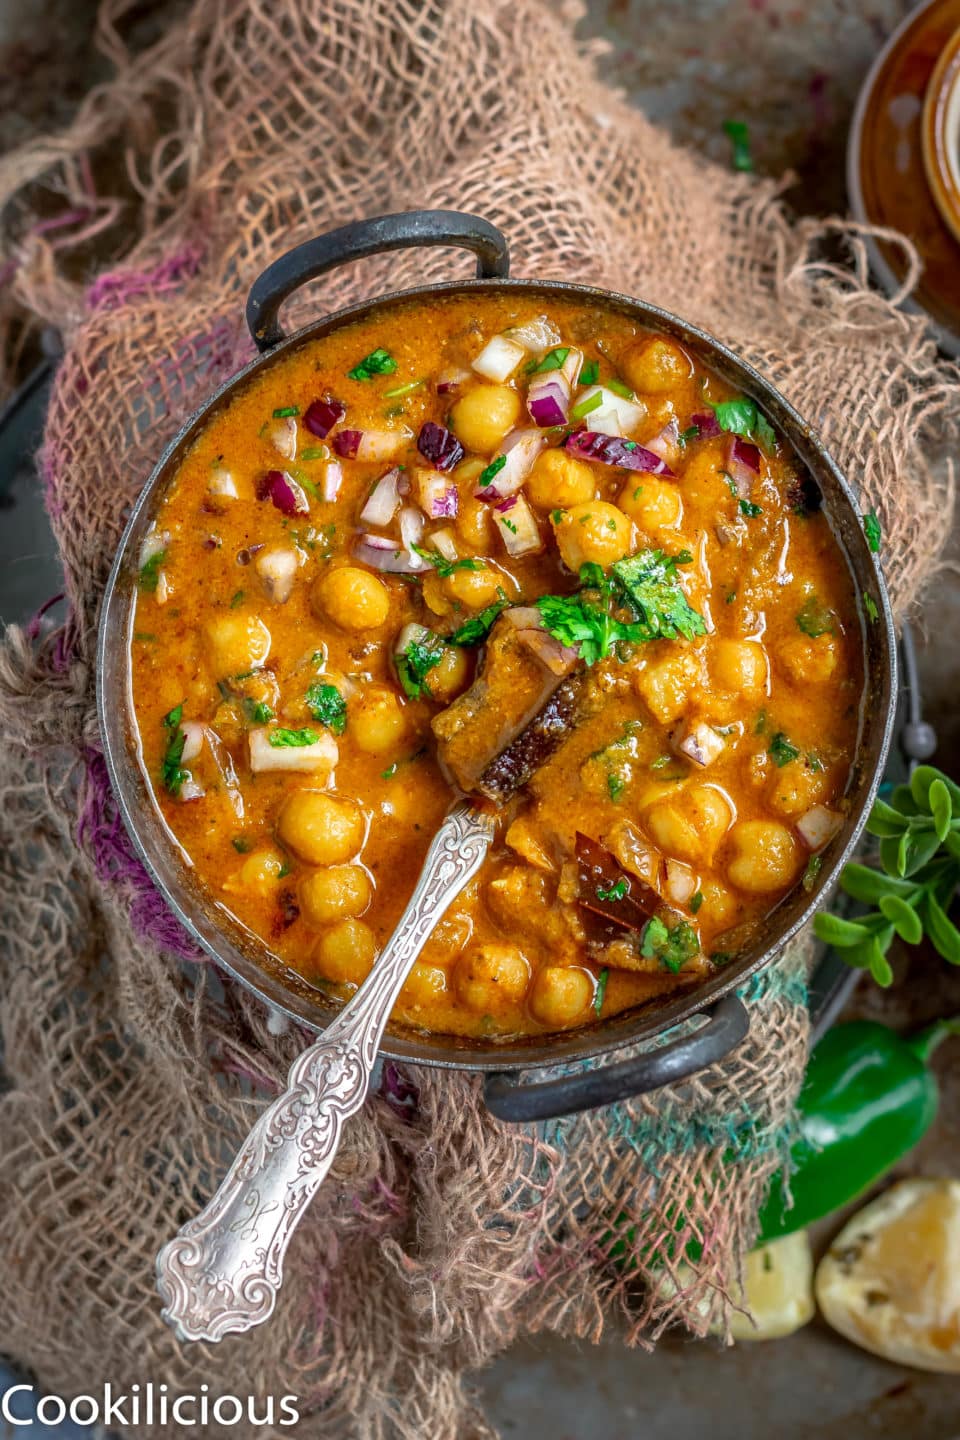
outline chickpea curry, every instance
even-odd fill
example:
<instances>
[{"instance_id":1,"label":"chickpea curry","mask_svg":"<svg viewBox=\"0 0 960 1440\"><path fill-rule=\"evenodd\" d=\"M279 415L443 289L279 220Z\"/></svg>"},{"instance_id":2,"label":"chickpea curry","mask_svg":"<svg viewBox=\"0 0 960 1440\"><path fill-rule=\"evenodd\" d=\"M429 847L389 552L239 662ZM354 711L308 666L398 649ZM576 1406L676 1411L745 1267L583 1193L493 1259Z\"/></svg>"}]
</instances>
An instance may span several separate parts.
<instances>
[{"instance_id":1,"label":"chickpea curry","mask_svg":"<svg viewBox=\"0 0 960 1440\"><path fill-rule=\"evenodd\" d=\"M643 330L616 309L518 292L400 301L291 350L254 374L197 437L162 499L143 546L132 634L133 691L143 764L166 822L206 890L264 944L274 960L341 1001L364 980L408 901L433 834L459 790L498 806L498 836L481 871L440 922L408 979L393 1019L419 1029L493 1039L572 1028L696 984L742 951L786 894L811 881L844 816L863 693L863 638L851 575L810 480L753 400L736 393L673 340Z\"/></svg>"}]
</instances>

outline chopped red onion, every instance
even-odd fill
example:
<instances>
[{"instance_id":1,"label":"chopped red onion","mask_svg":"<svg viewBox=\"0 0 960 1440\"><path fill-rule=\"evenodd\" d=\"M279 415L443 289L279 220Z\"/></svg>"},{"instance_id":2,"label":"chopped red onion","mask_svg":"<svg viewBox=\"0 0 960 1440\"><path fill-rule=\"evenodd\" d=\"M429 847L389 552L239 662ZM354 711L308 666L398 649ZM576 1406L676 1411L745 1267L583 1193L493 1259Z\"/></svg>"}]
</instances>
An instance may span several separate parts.
<instances>
[{"instance_id":1,"label":"chopped red onion","mask_svg":"<svg viewBox=\"0 0 960 1440\"><path fill-rule=\"evenodd\" d=\"M303 416L303 423L312 434L321 439L325 439L334 425L338 424L346 415L346 407L343 402L329 397L323 397L311 403Z\"/></svg>"},{"instance_id":2,"label":"chopped red onion","mask_svg":"<svg viewBox=\"0 0 960 1440\"><path fill-rule=\"evenodd\" d=\"M738 497L742 499L748 499L752 491L754 478L760 467L760 453L757 447L732 434L728 439L724 464L726 472L735 486Z\"/></svg>"},{"instance_id":3,"label":"chopped red onion","mask_svg":"<svg viewBox=\"0 0 960 1440\"><path fill-rule=\"evenodd\" d=\"M526 628L518 629L517 639L522 643L556 676L563 677L569 674L579 662L579 648L564 646L544 629L533 626Z\"/></svg>"},{"instance_id":4,"label":"chopped red onion","mask_svg":"<svg viewBox=\"0 0 960 1440\"><path fill-rule=\"evenodd\" d=\"M471 378L470 372L459 367L445 369L438 378L436 386L437 395L445 395L457 389L467 380Z\"/></svg>"},{"instance_id":5,"label":"chopped red onion","mask_svg":"<svg viewBox=\"0 0 960 1440\"><path fill-rule=\"evenodd\" d=\"M495 510L499 512L506 512L513 508L517 502L517 495L513 495L494 505Z\"/></svg>"},{"instance_id":6,"label":"chopped red onion","mask_svg":"<svg viewBox=\"0 0 960 1440\"><path fill-rule=\"evenodd\" d=\"M260 477L256 483L256 495L259 500L269 498L277 509L287 516L310 513L309 501L303 488L288 473L273 470Z\"/></svg>"},{"instance_id":7,"label":"chopped red onion","mask_svg":"<svg viewBox=\"0 0 960 1440\"><path fill-rule=\"evenodd\" d=\"M672 477L674 473L660 456L633 441L592 431L584 431L571 434L564 443L564 448L580 459L618 467L633 471L639 471Z\"/></svg>"},{"instance_id":8,"label":"chopped red onion","mask_svg":"<svg viewBox=\"0 0 960 1440\"><path fill-rule=\"evenodd\" d=\"M690 426L697 426L699 433L699 438L713 438L722 433L714 412L712 411L694 414L690 420Z\"/></svg>"},{"instance_id":9,"label":"chopped red onion","mask_svg":"<svg viewBox=\"0 0 960 1440\"><path fill-rule=\"evenodd\" d=\"M338 461L331 460L324 463L322 472L321 489L321 499L326 502L334 502L338 497L343 480L343 470Z\"/></svg>"},{"instance_id":10,"label":"chopped red onion","mask_svg":"<svg viewBox=\"0 0 960 1440\"><path fill-rule=\"evenodd\" d=\"M296 457L297 449L297 424L296 419L290 416L274 419L266 433L273 446L284 459L292 460Z\"/></svg>"},{"instance_id":11,"label":"chopped red onion","mask_svg":"<svg viewBox=\"0 0 960 1440\"><path fill-rule=\"evenodd\" d=\"M296 575L301 563L301 557L296 549L279 547L274 549L264 549L257 557L254 567L268 597L277 603L285 603L290 597Z\"/></svg>"},{"instance_id":12,"label":"chopped red onion","mask_svg":"<svg viewBox=\"0 0 960 1440\"><path fill-rule=\"evenodd\" d=\"M645 442L646 448L658 455L668 463L675 462L679 454L679 426L677 420L673 418L653 437Z\"/></svg>"},{"instance_id":13,"label":"chopped red onion","mask_svg":"<svg viewBox=\"0 0 960 1440\"><path fill-rule=\"evenodd\" d=\"M417 447L420 452L437 470L444 471L450 470L462 460L465 452L460 442L450 430L429 420L422 426L417 439Z\"/></svg>"},{"instance_id":14,"label":"chopped red onion","mask_svg":"<svg viewBox=\"0 0 960 1440\"><path fill-rule=\"evenodd\" d=\"M420 557L414 556L399 546L396 541L384 536L363 533L355 542L353 548L353 556L380 572L415 574L423 567Z\"/></svg>"},{"instance_id":15,"label":"chopped red onion","mask_svg":"<svg viewBox=\"0 0 960 1440\"><path fill-rule=\"evenodd\" d=\"M447 476L437 471L418 470L416 480L418 497L421 508L429 518L454 518L458 515L459 505L459 495L456 487Z\"/></svg>"},{"instance_id":16,"label":"chopped red onion","mask_svg":"<svg viewBox=\"0 0 960 1440\"><path fill-rule=\"evenodd\" d=\"M760 465L761 457L759 448L755 445L744 440L739 436L734 436L731 448L731 457L735 462L742 463L756 474L760 474Z\"/></svg>"},{"instance_id":17,"label":"chopped red onion","mask_svg":"<svg viewBox=\"0 0 960 1440\"><path fill-rule=\"evenodd\" d=\"M558 372L549 372L535 378L530 384L527 396L527 406L532 419L541 428L566 424L570 400L570 387L565 377Z\"/></svg>"},{"instance_id":18,"label":"chopped red onion","mask_svg":"<svg viewBox=\"0 0 960 1440\"><path fill-rule=\"evenodd\" d=\"M506 462L499 470L490 485L478 488L475 492L475 498L494 503L519 490L533 466L538 455L546 443L546 437L540 429L513 430L504 440L494 459L504 456Z\"/></svg>"},{"instance_id":19,"label":"chopped red onion","mask_svg":"<svg viewBox=\"0 0 960 1440\"><path fill-rule=\"evenodd\" d=\"M398 484L401 472L395 467L383 474L376 483L368 499L360 512L360 519L364 524L385 527L391 522L400 503Z\"/></svg>"},{"instance_id":20,"label":"chopped red onion","mask_svg":"<svg viewBox=\"0 0 960 1440\"><path fill-rule=\"evenodd\" d=\"M337 454L343 458L356 458L363 436L363 432L359 430L342 430L332 440L333 447Z\"/></svg>"}]
</instances>

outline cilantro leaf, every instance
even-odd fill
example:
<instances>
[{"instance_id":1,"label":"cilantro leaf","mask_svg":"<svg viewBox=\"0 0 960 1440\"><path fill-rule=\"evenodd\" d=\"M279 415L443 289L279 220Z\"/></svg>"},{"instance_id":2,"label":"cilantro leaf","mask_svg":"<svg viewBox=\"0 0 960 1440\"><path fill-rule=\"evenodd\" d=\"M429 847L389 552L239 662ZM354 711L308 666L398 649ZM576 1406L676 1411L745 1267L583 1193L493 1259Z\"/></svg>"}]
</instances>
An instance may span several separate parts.
<instances>
[{"instance_id":1,"label":"cilantro leaf","mask_svg":"<svg viewBox=\"0 0 960 1440\"><path fill-rule=\"evenodd\" d=\"M619 901L627 895L629 887L626 879L622 876L608 889L599 884L596 888L597 899L603 901Z\"/></svg>"},{"instance_id":2,"label":"cilantro leaf","mask_svg":"<svg viewBox=\"0 0 960 1440\"><path fill-rule=\"evenodd\" d=\"M875 511L872 510L863 514L863 527L868 543L869 548L872 553L880 553L882 538L881 525Z\"/></svg>"},{"instance_id":3,"label":"cilantro leaf","mask_svg":"<svg viewBox=\"0 0 960 1440\"><path fill-rule=\"evenodd\" d=\"M138 583L141 590L147 593L153 593L157 591L159 580L159 573L168 552L164 549L153 553L144 564L140 567Z\"/></svg>"},{"instance_id":4,"label":"cilantro leaf","mask_svg":"<svg viewBox=\"0 0 960 1440\"><path fill-rule=\"evenodd\" d=\"M451 562L436 551L427 549L415 544L411 548L418 555L432 565L440 578L445 578L456 572L465 570L474 571L486 569L485 561L476 557L464 557Z\"/></svg>"},{"instance_id":5,"label":"cilantro leaf","mask_svg":"<svg viewBox=\"0 0 960 1440\"><path fill-rule=\"evenodd\" d=\"M680 448L684 449L688 443L699 438L700 432L700 428L698 424L692 424L678 435L677 442Z\"/></svg>"},{"instance_id":6,"label":"cilantro leaf","mask_svg":"<svg viewBox=\"0 0 960 1440\"><path fill-rule=\"evenodd\" d=\"M386 349L377 348L360 361L354 368L347 372L348 378L360 381L368 381L379 375L386 375L395 372L397 368L397 363Z\"/></svg>"},{"instance_id":7,"label":"cilantro leaf","mask_svg":"<svg viewBox=\"0 0 960 1440\"><path fill-rule=\"evenodd\" d=\"M641 941L641 954L643 958L656 959L664 968L676 974L687 960L700 952L700 944L696 932L688 922L681 921L671 929L659 916L654 916L645 926Z\"/></svg>"},{"instance_id":8,"label":"cilantro leaf","mask_svg":"<svg viewBox=\"0 0 960 1440\"><path fill-rule=\"evenodd\" d=\"M273 412L273 418L279 419L299 416L300 412L299 407L294 405L275 408Z\"/></svg>"},{"instance_id":9,"label":"cilantro leaf","mask_svg":"<svg viewBox=\"0 0 960 1440\"><path fill-rule=\"evenodd\" d=\"M746 122L738 120L727 120L722 123L724 132L730 140L732 145L732 153L731 162L734 170L741 172L752 172L754 168L750 143L749 128Z\"/></svg>"},{"instance_id":10,"label":"cilantro leaf","mask_svg":"<svg viewBox=\"0 0 960 1440\"><path fill-rule=\"evenodd\" d=\"M546 353L541 359L529 362L525 368L525 373L530 374L542 373L561 369L567 358L570 347L555 347Z\"/></svg>"},{"instance_id":11,"label":"cilantro leaf","mask_svg":"<svg viewBox=\"0 0 960 1440\"><path fill-rule=\"evenodd\" d=\"M607 788L610 799L614 803L618 803L623 793L626 783L620 774L612 771L607 775Z\"/></svg>"},{"instance_id":12,"label":"cilantro leaf","mask_svg":"<svg viewBox=\"0 0 960 1440\"><path fill-rule=\"evenodd\" d=\"M601 1012L609 978L609 970L605 966L601 971L598 978L593 1003L594 1012L599 1017Z\"/></svg>"},{"instance_id":13,"label":"cilantro leaf","mask_svg":"<svg viewBox=\"0 0 960 1440\"><path fill-rule=\"evenodd\" d=\"M490 485L496 476L506 465L507 455L499 455L492 460L480 473L478 480L479 487L486 487Z\"/></svg>"},{"instance_id":14,"label":"cilantro leaf","mask_svg":"<svg viewBox=\"0 0 960 1440\"><path fill-rule=\"evenodd\" d=\"M306 692L305 701L312 718L323 725L335 735L342 735L346 726L347 716L346 703L338 688L330 683L317 682L310 685Z\"/></svg>"},{"instance_id":15,"label":"cilantro leaf","mask_svg":"<svg viewBox=\"0 0 960 1440\"><path fill-rule=\"evenodd\" d=\"M594 359L584 364L581 370L578 383L584 387L592 386L597 383L599 376L599 362Z\"/></svg>"},{"instance_id":16,"label":"cilantro leaf","mask_svg":"<svg viewBox=\"0 0 960 1440\"><path fill-rule=\"evenodd\" d=\"M871 623L875 623L878 618L879 612L876 602L871 595L865 594L863 598L864 608Z\"/></svg>"},{"instance_id":17,"label":"cilantro leaf","mask_svg":"<svg viewBox=\"0 0 960 1440\"><path fill-rule=\"evenodd\" d=\"M279 727L269 733L268 740L271 747L276 748L302 748L315 744L320 738L316 731L308 727L293 729Z\"/></svg>"},{"instance_id":18,"label":"cilantro leaf","mask_svg":"<svg viewBox=\"0 0 960 1440\"><path fill-rule=\"evenodd\" d=\"M832 633L836 616L833 610L821 604L815 595L810 595L795 618L797 626L801 631L812 638L817 638L824 634Z\"/></svg>"},{"instance_id":19,"label":"cilantro leaf","mask_svg":"<svg viewBox=\"0 0 960 1440\"><path fill-rule=\"evenodd\" d=\"M447 644L463 647L473 646L483 641L501 612L506 608L508 601L504 598L486 607L468 620L447 638Z\"/></svg>"},{"instance_id":20,"label":"cilantro leaf","mask_svg":"<svg viewBox=\"0 0 960 1440\"><path fill-rule=\"evenodd\" d=\"M762 507L755 503L739 498L739 510L745 517L752 518L756 518L762 514Z\"/></svg>"},{"instance_id":21,"label":"cilantro leaf","mask_svg":"<svg viewBox=\"0 0 960 1440\"><path fill-rule=\"evenodd\" d=\"M184 782L190 777L190 772L180 764L186 741L186 733L181 727L183 712L183 701L162 717L162 725L171 732L161 763L161 777L163 785L170 794L178 795Z\"/></svg>"},{"instance_id":22,"label":"cilantro leaf","mask_svg":"<svg viewBox=\"0 0 960 1440\"><path fill-rule=\"evenodd\" d=\"M768 752L778 768L782 768L799 757L800 752L783 732L777 732L772 738L768 748Z\"/></svg>"},{"instance_id":23,"label":"cilantro leaf","mask_svg":"<svg viewBox=\"0 0 960 1440\"><path fill-rule=\"evenodd\" d=\"M704 896L702 892L698 890L690 899L690 909L692 914L697 914L704 902Z\"/></svg>"},{"instance_id":24,"label":"cilantro leaf","mask_svg":"<svg viewBox=\"0 0 960 1440\"><path fill-rule=\"evenodd\" d=\"M730 400L712 404L717 422L723 431L756 440L765 451L770 452L776 449L776 432L751 398L739 395Z\"/></svg>"},{"instance_id":25,"label":"cilantro leaf","mask_svg":"<svg viewBox=\"0 0 960 1440\"><path fill-rule=\"evenodd\" d=\"M412 639L401 654L394 656L397 674L405 694L413 700L432 695L425 679L430 670L441 662L447 647L440 636L429 632L422 638Z\"/></svg>"},{"instance_id":26,"label":"cilantro leaf","mask_svg":"<svg viewBox=\"0 0 960 1440\"><path fill-rule=\"evenodd\" d=\"M639 643L649 638L645 627L635 624L625 624L612 616L604 609L576 595L566 597L545 595L538 598L536 603L548 632L566 646L577 648L585 665L590 666L608 657L615 645L621 642Z\"/></svg>"},{"instance_id":27,"label":"cilantro leaf","mask_svg":"<svg viewBox=\"0 0 960 1440\"><path fill-rule=\"evenodd\" d=\"M666 556L662 550L645 550L613 564L611 571L638 617L646 639L682 637L689 640L706 632L705 622L700 614L691 607L679 583L677 565L690 562L689 552L683 551L675 557Z\"/></svg>"},{"instance_id":28,"label":"cilantro leaf","mask_svg":"<svg viewBox=\"0 0 960 1440\"><path fill-rule=\"evenodd\" d=\"M274 711L265 701L254 701L251 697L244 696L241 700L242 708L250 723L257 725L266 724L274 718Z\"/></svg>"}]
</instances>

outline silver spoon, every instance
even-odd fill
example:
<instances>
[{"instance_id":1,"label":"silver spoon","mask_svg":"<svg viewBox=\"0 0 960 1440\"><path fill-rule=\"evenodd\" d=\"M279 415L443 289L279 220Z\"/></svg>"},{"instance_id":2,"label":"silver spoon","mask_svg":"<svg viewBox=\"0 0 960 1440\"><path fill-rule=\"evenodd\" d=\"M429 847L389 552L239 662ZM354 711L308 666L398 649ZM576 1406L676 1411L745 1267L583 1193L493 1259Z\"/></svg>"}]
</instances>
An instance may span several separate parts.
<instances>
[{"instance_id":1,"label":"silver spoon","mask_svg":"<svg viewBox=\"0 0 960 1440\"><path fill-rule=\"evenodd\" d=\"M162 1248L157 1258L157 1284L164 1306L162 1314L181 1340L218 1341L229 1333L244 1332L271 1316L282 1280L284 1258L290 1239L333 1163L345 1120L364 1104L384 1030L404 982L430 934L452 901L482 864L494 835L494 817L461 802L448 813L429 848L416 888L394 932L362 986L316 1042L295 1060L288 1073L286 1091L267 1108L246 1138L222 1184L206 1208Z\"/></svg>"}]
</instances>

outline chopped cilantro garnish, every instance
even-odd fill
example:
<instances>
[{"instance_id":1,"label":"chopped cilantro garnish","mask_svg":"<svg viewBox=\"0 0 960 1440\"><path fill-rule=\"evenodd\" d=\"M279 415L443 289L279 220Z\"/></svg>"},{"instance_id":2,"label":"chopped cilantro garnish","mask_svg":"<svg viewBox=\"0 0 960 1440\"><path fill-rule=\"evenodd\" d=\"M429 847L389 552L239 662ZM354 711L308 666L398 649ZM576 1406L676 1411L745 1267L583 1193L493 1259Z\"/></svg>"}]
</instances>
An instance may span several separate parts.
<instances>
[{"instance_id":1,"label":"chopped cilantro garnish","mask_svg":"<svg viewBox=\"0 0 960 1440\"><path fill-rule=\"evenodd\" d=\"M484 561L476 557L464 557L452 562L437 552L415 544L411 547L415 553L432 565L440 578L445 578L456 572L466 570L475 571L485 569L486 565Z\"/></svg>"},{"instance_id":2,"label":"chopped cilantro garnish","mask_svg":"<svg viewBox=\"0 0 960 1440\"><path fill-rule=\"evenodd\" d=\"M346 703L338 688L331 683L317 682L310 685L305 696L306 705L313 719L322 724L334 734L338 736L343 734L346 724L347 716Z\"/></svg>"},{"instance_id":3,"label":"chopped cilantro garnish","mask_svg":"<svg viewBox=\"0 0 960 1440\"><path fill-rule=\"evenodd\" d=\"M163 549L152 554L141 567L139 573L139 586L142 591L152 593L157 590L159 581L159 573L166 557L166 550Z\"/></svg>"},{"instance_id":4,"label":"chopped cilantro garnish","mask_svg":"<svg viewBox=\"0 0 960 1440\"><path fill-rule=\"evenodd\" d=\"M594 359L584 364L581 370L579 378L579 383L581 386L588 387L596 384L599 377L599 362Z\"/></svg>"},{"instance_id":5,"label":"chopped cilantro garnish","mask_svg":"<svg viewBox=\"0 0 960 1440\"><path fill-rule=\"evenodd\" d=\"M622 795L625 788L625 782L621 775L611 771L607 776L607 787L610 798L614 803L618 803Z\"/></svg>"},{"instance_id":6,"label":"chopped cilantro garnish","mask_svg":"<svg viewBox=\"0 0 960 1440\"><path fill-rule=\"evenodd\" d=\"M431 669L440 663L447 647L440 636L429 632L425 638L411 640L403 652L395 657L397 674L405 694L412 699L419 699L431 693L425 678Z\"/></svg>"},{"instance_id":7,"label":"chopped cilantro garnish","mask_svg":"<svg viewBox=\"0 0 960 1440\"><path fill-rule=\"evenodd\" d=\"M801 631L812 638L817 638L823 634L832 633L835 614L830 608L822 605L815 595L810 595L795 618L797 626Z\"/></svg>"},{"instance_id":8,"label":"chopped cilantro garnish","mask_svg":"<svg viewBox=\"0 0 960 1440\"><path fill-rule=\"evenodd\" d=\"M480 611L447 637L447 643L461 647L470 647L483 641L499 615L509 602L503 598Z\"/></svg>"},{"instance_id":9,"label":"chopped cilantro garnish","mask_svg":"<svg viewBox=\"0 0 960 1440\"><path fill-rule=\"evenodd\" d=\"M610 570L638 617L647 639L682 637L689 640L706 632L703 617L689 605L678 579L676 566L691 562L690 552L682 551L672 558L659 549L644 551L613 564Z\"/></svg>"},{"instance_id":10,"label":"chopped cilantro garnish","mask_svg":"<svg viewBox=\"0 0 960 1440\"><path fill-rule=\"evenodd\" d=\"M870 621L875 623L878 618L879 611L875 601L869 594L865 594L863 598L864 608Z\"/></svg>"},{"instance_id":11,"label":"chopped cilantro garnish","mask_svg":"<svg viewBox=\"0 0 960 1440\"><path fill-rule=\"evenodd\" d=\"M737 597L737 590L732 590L725 596L725 602L727 605L734 603Z\"/></svg>"},{"instance_id":12,"label":"chopped cilantro garnish","mask_svg":"<svg viewBox=\"0 0 960 1440\"><path fill-rule=\"evenodd\" d=\"M595 1014L599 1017L601 1013L609 977L609 971L606 967L602 969L598 978L593 1003Z\"/></svg>"},{"instance_id":13,"label":"chopped cilantro garnish","mask_svg":"<svg viewBox=\"0 0 960 1440\"><path fill-rule=\"evenodd\" d=\"M621 877L612 885L608 889L601 885L596 886L596 896L599 901L619 901L625 898L629 889L628 882L625 877Z\"/></svg>"},{"instance_id":14,"label":"chopped cilantro garnish","mask_svg":"<svg viewBox=\"0 0 960 1440\"><path fill-rule=\"evenodd\" d=\"M723 431L756 440L765 451L773 451L776 447L776 435L771 425L751 398L740 396L727 401L712 404L717 422Z\"/></svg>"},{"instance_id":15,"label":"chopped cilantro garnish","mask_svg":"<svg viewBox=\"0 0 960 1440\"><path fill-rule=\"evenodd\" d=\"M782 768L798 758L800 753L799 749L791 743L788 737L782 732L777 732L773 737L768 748L768 752L778 768Z\"/></svg>"},{"instance_id":16,"label":"chopped cilantro garnish","mask_svg":"<svg viewBox=\"0 0 960 1440\"><path fill-rule=\"evenodd\" d=\"M506 455L499 455L492 460L481 472L478 478L478 482L479 486L484 487L489 486L497 475L505 467L507 458Z\"/></svg>"},{"instance_id":17,"label":"chopped cilantro garnish","mask_svg":"<svg viewBox=\"0 0 960 1440\"><path fill-rule=\"evenodd\" d=\"M700 433L700 426L694 423L679 434L677 443L682 450L686 445L699 437Z\"/></svg>"},{"instance_id":18,"label":"chopped cilantro garnish","mask_svg":"<svg viewBox=\"0 0 960 1440\"><path fill-rule=\"evenodd\" d=\"M315 744L320 738L316 731L308 727L293 729L280 727L270 732L268 737L269 743L273 748L302 748Z\"/></svg>"},{"instance_id":19,"label":"chopped cilantro garnish","mask_svg":"<svg viewBox=\"0 0 960 1440\"><path fill-rule=\"evenodd\" d=\"M699 953L700 945L696 932L688 922L682 921L670 928L659 916L654 916L645 926L641 941L641 954L643 958L655 959L665 968L676 974L681 969L686 960Z\"/></svg>"},{"instance_id":20,"label":"chopped cilantro garnish","mask_svg":"<svg viewBox=\"0 0 960 1440\"><path fill-rule=\"evenodd\" d=\"M426 384L426 379L422 377L401 385L383 391L384 398L391 399L406 395L412 392Z\"/></svg>"},{"instance_id":21,"label":"chopped cilantro garnish","mask_svg":"<svg viewBox=\"0 0 960 1440\"><path fill-rule=\"evenodd\" d=\"M249 852L251 848L250 841L244 836L239 835L232 838L232 842L233 848L240 854L245 854Z\"/></svg>"},{"instance_id":22,"label":"chopped cilantro garnish","mask_svg":"<svg viewBox=\"0 0 960 1440\"><path fill-rule=\"evenodd\" d=\"M703 903L705 898L702 892L698 890L690 899L690 909L692 914L697 914Z\"/></svg>"},{"instance_id":23,"label":"chopped cilantro garnish","mask_svg":"<svg viewBox=\"0 0 960 1440\"><path fill-rule=\"evenodd\" d=\"M308 447L301 452L300 459L306 461L311 461L329 457L329 448L323 445Z\"/></svg>"},{"instance_id":24,"label":"chopped cilantro garnish","mask_svg":"<svg viewBox=\"0 0 960 1440\"><path fill-rule=\"evenodd\" d=\"M759 505L741 498L739 501L739 509L742 514L749 518L755 518L762 514L762 507Z\"/></svg>"},{"instance_id":25,"label":"chopped cilantro garnish","mask_svg":"<svg viewBox=\"0 0 960 1440\"><path fill-rule=\"evenodd\" d=\"M730 962L733 957L731 952L718 951L711 953L709 959L715 965L722 966Z\"/></svg>"},{"instance_id":26,"label":"chopped cilantro garnish","mask_svg":"<svg viewBox=\"0 0 960 1440\"><path fill-rule=\"evenodd\" d=\"M596 562L586 562L580 567L579 574L580 583L583 587L599 591L604 596L611 594L613 587L609 578L601 565Z\"/></svg>"},{"instance_id":27,"label":"chopped cilantro garnish","mask_svg":"<svg viewBox=\"0 0 960 1440\"><path fill-rule=\"evenodd\" d=\"M535 360L529 362L525 368L525 373L530 374L542 373L561 369L567 358L570 347L555 347L546 353L539 361Z\"/></svg>"},{"instance_id":28,"label":"chopped cilantro garnish","mask_svg":"<svg viewBox=\"0 0 960 1440\"><path fill-rule=\"evenodd\" d=\"M882 534L881 525L875 511L872 510L863 514L863 527L870 551L878 554L881 548Z\"/></svg>"},{"instance_id":29,"label":"chopped cilantro garnish","mask_svg":"<svg viewBox=\"0 0 960 1440\"><path fill-rule=\"evenodd\" d=\"M386 349L377 348L360 361L354 368L347 372L349 378L360 381L368 381L379 375L393 374L397 368L397 363Z\"/></svg>"},{"instance_id":30,"label":"chopped cilantro garnish","mask_svg":"<svg viewBox=\"0 0 960 1440\"><path fill-rule=\"evenodd\" d=\"M265 701L255 701L249 697L243 697L241 703L244 712L251 724L262 725L269 723L274 717L274 711Z\"/></svg>"},{"instance_id":31,"label":"chopped cilantro garnish","mask_svg":"<svg viewBox=\"0 0 960 1440\"><path fill-rule=\"evenodd\" d=\"M609 614L606 609L585 600L579 595L565 597L545 595L538 598L536 603L548 632L564 645L578 648L581 660L589 666L608 657L615 645L624 642L640 642L648 638L645 627L633 624L625 624Z\"/></svg>"},{"instance_id":32,"label":"chopped cilantro garnish","mask_svg":"<svg viewBox=\"0 0 960 1440\"><path fill-rule=\"evenodd\" d=\"M500 523L513 534L517 535L517 525L508 518L502 518Z\"/></svg>"},{"instance_id":33,"label":"chopped cilantro garnish","mask_svg":"<svg viewBox=\"0 0 960 1440\"><path fill-rule=\"evenodd\" d=\"M162 724L170 733L166 749L161 761L161 778L164 786L171 795L178 795L183 784L190 777L190 772L181 765L182 756L186 741L186 734L181 726L183 711L183 701L162 717Z\"/></svg>"},{"instance_id":34,"label":"chopped cilantro garnish","mask_svg":"<svg viewBox=\"0 0 960 1440\"><path fill-rule=\"evenodd\" d=\"M744 121L734 120L727 120L722 123L724 132L730 140L732 145L732 158L731 162L734 170L742 172L752 172L754 167L751 150L748 124Z\"/></svg>"},{"instance_id":35,"label":"chopped cilantro garnish","mask_svg":"<svg viewBox=\"0 0 960 1440\"><path fill-rule=\"evenodd\" d=\"M299 407L294 405L276 408L273 412L273 418L277 419L284 418L295 417L300 414Z\"/></svg>"},{"instance_id":36,"label":"chopped cilantro garnish","mask_svg":"<svg viewBox=\"0 0 960 1440\"><path fill-rule=\"evenodd\" d=\"M802 886L805 891L809 892L813 887L820 870L822 867L823 859L822 855L811 855L806 865L802 879Z\"/></svg>"},{"instance_id":37,"label":"chopped cilantro garnish","mask_svg":"<svg viewBox=\"0 0 960 1440\"><path fill-rule=\"evenodd\" d=\"M151 643L157 640L157 635L151 632L139 631L135 631L133 636L134 642Z\"/></svg>"},{"instance_id":38,"label":"chopped cilantro garnish","mask_svg":"<svg viewBox=\"0 0 960 1440\"><path fill-rule=\"evenodd\" d=\"M552 509L550 516L551 520L554 525L561 523L565 512L561 508Z\"/></svg>"},{"instance_id":39,"label":"chopped cilantro garnish","mask_svg":"<svg viewBox=\"0 0 960 1440\"><path fill-rule=\"evenodd\" d=\"M235 609L244 603L245 595L245 591L241 589L234 593L230 602L230 608Z\"/></svg>"},{"instance_id":40,"label":"chopped cilantro garnish","mask_svg":"<svg viewBox=\"0 0 960 1440\"><path fill-rule=\"evenodd\" d=\"M634 391L628 386L621 381L615 378L610 378L607 382L607 388L614 393L629 400L634 400ZM629 448L636 448L635 443ZM630 442L625 442L629 445Z\"/></svg>"},{"instance_id":41,"label":"chopped cilantro garnish","mask_svg":"<svg viewBox=\"0 0 960 1440\"><path fill-rule=\"evenodd\" d=\"M765 733L768 722L768 716L765 709L762 709L758 712L754 728L754 734L759 735Z\"/></svg>"},{"instance_id":42,"label":"chopped cilantro garnish","mask_svg":"<svg viewBox=\"0 0 960 1440\"><path fill-rule=\"evenodd\" d=\"M391 779L397 773L398 767L398 762L393 762L389 767L381 772L381 778L386 779Z\"/></svg>"},{"instance_id":43,"label":"chopped cilantro garnish","mask_svg":"<svg viewBox=\"0 0 960 1440\"><path fill-rule=\"evenodd\" d=\"M659 770L665 768L670 765L673 757L669 754L663 754L650 764L650 769L655 770Z\"/></svg>"},{"instance_id":44,"label":"chopped cilantro garnish","mask_svg":"<svg viewBox=\"0 0 960 1440\"><path fill-rule=\"evenodd\" d=\"M603 395L598 391L591 395L586 395L571 408L570 415L571 420L580 420L603 405Z\"/></svg>"}]
</instances>

